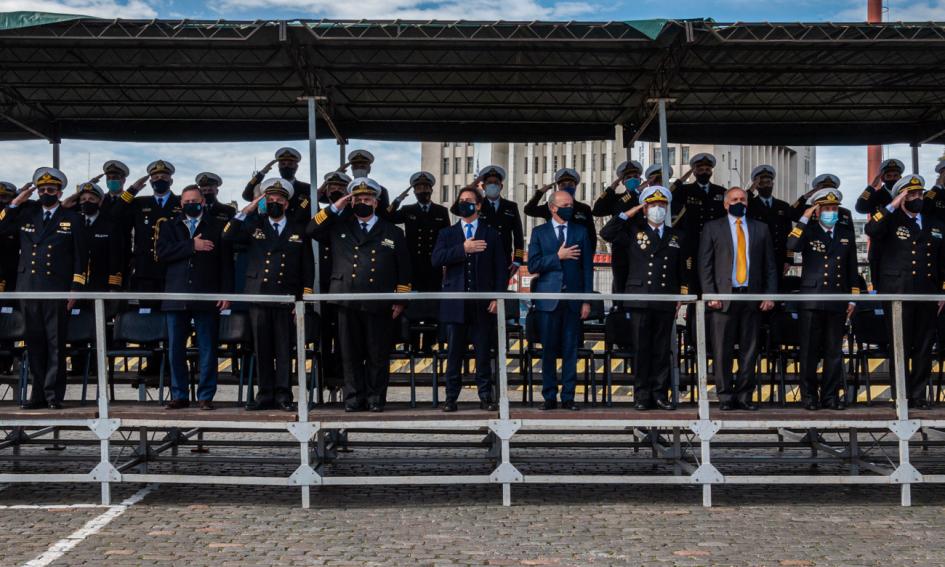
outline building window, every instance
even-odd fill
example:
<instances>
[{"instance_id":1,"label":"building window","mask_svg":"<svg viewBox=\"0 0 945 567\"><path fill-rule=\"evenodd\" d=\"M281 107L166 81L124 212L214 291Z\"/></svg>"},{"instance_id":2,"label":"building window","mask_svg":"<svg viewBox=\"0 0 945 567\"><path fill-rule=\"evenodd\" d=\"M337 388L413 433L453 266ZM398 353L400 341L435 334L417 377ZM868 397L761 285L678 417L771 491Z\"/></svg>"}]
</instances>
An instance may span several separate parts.
<instances>
[{"instance_id":1,"label":"building window","mask_svg":"<svg viewBox=\"0 0 945 567\"><path fill-rule=\"evenodd\" d=\"M534 164L533 171L538 174L540 170L539 165L539 156L534 156Z\"/></svg>"},{"instance_id":2,"label":"building window","mask_svg":"<svg viewBox=\"0 0 945 567\"><path fill-rule=\"evenodd\" d=\"M445 148L449 148L451 144L449 143L451 142L445 142L444 145Z\"/></svg>"},{"instance_id":3,"label":"building window","mask_svg":"<svg viewBox=\"0 0 945 567\"><path fill-rule=\"evenodd\" d=\"M473 162L474 157L467 157L466 160L466 173L472 173L474 165Z\"/></svg>"},{"instance_id":4,"label":"building window","mask_svg":"<svg viewBox=\"0 0 945 567\"><path fill-rule=\"evenodd\" d=\"M526 158L524 161L523 174L528 174L528 167L529 161L527 157Z\"/></svg>"},{"instance_id":5,"label":"building window","mask_svg":"<svg viewBox=\"0 0 945 567\"><path fill-rule=\"evenodd\" d=\"M606 155L602 153L601 156L600 169L603 171L607 170L606 169Z\"/></svg>"},{"instance_id":6,"label":"building window","mask_svg":"<svg viewBox=\"0 0 945 567\"><path fill-rule=\"evenodd\" d=\"M441 188L441 200L444 204L445 203L449 201L449 186L444 184Z\"/></svg>"},{"instance_id":7,"label":"building window","mask_svg":"<svg viewBox=\"0 0 945 567\"><path fill-rule=\"evenodd\" d=\"M543 156L542 158L543 162L543 166L542 170L546 173L548 172L548 161L547 156Z\"/></svg>"},{"instance_id":8,"label":"building window","mask_svg":"<svg viewBox=\"0 0 945 567\"><path fill-rule=\"evenodd\" d=\"M805 175L809 175L810 173L810 160L805 158L804 163L804 167Z\"/></svg>"},{"instance_id":9,"label":"building window","mask_svg":"<svg viewBox=\"0 0 945 567\"><path fill-rule=\"evenodd\" d=\"M657 165L661 165L661 153L660 148L657 146L653 148L652 156L652 160L653 164ZM676 163L675 156L676 158L676 148L670 147L668 150L669 164L673 164Z\"/></svg>"},{"instance_id":10,"label":"building window","mask_svg":"<svg viewBox=\"0 0 945 567\"><path fill-rule=\"evenodd\" d=\"M558 156L556 155L554 156L553 157L553 170L556 171L559 169L559 165Z\"/></svg>"},{"instance_id":11,"label":"building window","mask_svg":"<svg viewBox=\"0 0 945 567\"><path fill-rule=\"evenodd\" d=\"M588 154L584 153L581 156L581 171L583 172L587 171L587 155Z\"/></svg>"},{"instance_id":12,"label":"building window","mask_svg":"<svg viewBox=\"0 0 945 567\"><path fill-rule=\"evenodd\" d=\"M450 158L443 158L442 171L443 175L448 175L449 173Z\"/></svg>"},{"instance_id":13,"label":"building window","mask_svg":"<svg viewBox=\"0 0 945 567\"><path fill-rule=\"evenodd\" d=\"M681 164L688 164L690 157L690 150L689 146L682 146L681 157Z\"/></svg>"},{"instance_id":14,"label":"building window","mask_svg":"<svg viewBox=\"0 0 945 567\"><path fill-rule=\"evenodd\" d=\"M462 170L462 158L456 157L458 158L454 158L455 160L454 169L454 173L457 174L464 173Z\"/></svg>"}]
</instances>

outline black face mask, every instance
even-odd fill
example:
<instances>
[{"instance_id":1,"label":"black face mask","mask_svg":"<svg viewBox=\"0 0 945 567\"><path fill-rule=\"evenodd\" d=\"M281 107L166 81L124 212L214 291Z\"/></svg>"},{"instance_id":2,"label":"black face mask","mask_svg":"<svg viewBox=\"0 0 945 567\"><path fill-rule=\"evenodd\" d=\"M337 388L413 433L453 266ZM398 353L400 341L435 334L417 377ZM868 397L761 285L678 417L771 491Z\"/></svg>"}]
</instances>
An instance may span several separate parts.
<instances>
[{"instance_id":1,"label":"black face mask","mask_svg":"<svg viewBox=\"0 0 945 567\"><path fill-rule=\"evenodd\" d=\"M192 218L196 218L200 216L204 207L199 203L187 203L182 206L182 209L186 216Z\"/></svg>"},{"instance_id":2,"label":"black face mask","mask_svg":"<svg viewBox=\"0 0 945 567\"><path fill-rule=\"evenodd\" d=\"M284 207L282 203L272 202L267 204L267 208L266 213L270 218L275 219L281 218L284 214Z\"/></svg>"},{"instance_id":3,"label":"black face mask","mask_svg":"<svg viewBox=\"0 0 945 567\"><path fill-rule=\"evenodd\" d=\"M297 167L279 167L279 173L281 178L288 180L293 180L297 171Z\"/></svg>"},{"instance_id":4,"label":"black face mask","mask_svg":"<svg viewBox=\"0 0 945 567\"><path fill-rule=\"evenodd\" d=\"M170 188L171 182L167 180L156 180L151 182L151 186L155 194L162 195L168 192Z\"/></svg>"},{"instance_id":5,"label":"black face mask","mask_svg":"<svg viewBox=\"0 0 945 567\"><path fill-rule=\"evenodd\" d=\"M464 218L468 218L472 216L476 211L476 207L475 203L469 202L459 202L457 206L457 210L460 217Z\"/></svg>"},{"instance_id":6,"label":"black face mask","mask_svg":"<svg viewBox=\"0 0 945 567\"><path fill-rule=\"evenodd\" d=\"M333 192L328 195L329 200L333 203L344 197L346 195L342 192Z\"/></svg>"},{"instance_id":7,"label":"black face mask","mask_svg":"<svg viewBox=\"0 0 945 567\"><path fill-rule=\"evenodd\" d=\"M360 218L367 218L373 215L375 209L370 205L366 203L357 203L353 205L352 210L355 215Z\"/></svg>"},{"instance_id":8,"label":"black face mask","mask_svg":"<svg viewBox=\"0 0 945 567\"><path fill-rule=\"evenodd\" d=\"M728 213L736 218L740 218L744 216L746 212L746 205L742 203L732 203L728 209Z\"/></svg>"},{"instance_id":9,"label":"black face mask","mask_svg":"<svg viewBox=\"0 0 945 567\"><path fill-rule=\"evenodd\" d=\"M39 196L39 201L41 205L48 208L54 206L59 200L57 195L53 194L44 193Z\"/></svg>"},{"instance_id":10,"label":"black face mask","mask_svg":"<svg viewBox=\"0 0 945 567\"><path fill-rule=\"evenodd\" d=\"M712 175L711 173L702 173L697 175L696 174L696 178L699 183L703 185L707 184L710 180Z\"/></svg>"},{"instance_id":11,"label":"black face mask","mask_svg":"<svg viewBox=\"0 0 945 567\"><path fill-rule=\"evenodd\" d=\"M761 197L768 198L772 195L773 191L773 187L758 187L758 192Z\"/></svg>"},{"instance_id":12,"label":"black face mask","mask_svg":"<svg viewBox=\"0 0 945 567\"><path fill-rule=\"evenodd\" d=\"M917 214L921 212L923 207L923 198L906 201L905 202L905 206L906 210L912 213Z\"/></svg>"},{"instance_id":13,"label":"black face mask","mask_svg":"<svg viewBox=\"0 0 945 567\"><path fill-rule=\"evenodd\" d=\"M88 217L95 216L99 212L100 208L99 203L88 201L80 204L80 209L82 214Z\"/></svg>"},{"instance_id":14,"label":"black face mask","mask_svg":"<svg viewBox=\"0 0 945 567\"><path fill-rule=\"evenodd\" d=\"M209 206L214 204L217 202L217 198L215 194L211 193L206 193L208 194L204 194L205 203Z\"/></svg>"},{"instance_id":15,"label":"black face mask","mask_svg":"<svg viewBox=\"0 0 945 567\"><path fill-rule=\"evenodd\" d=\"M421 204L425 204L430 203L431 199L431 193L426 192L416 193L417 201Z\"/></svg>"}]
</instances>

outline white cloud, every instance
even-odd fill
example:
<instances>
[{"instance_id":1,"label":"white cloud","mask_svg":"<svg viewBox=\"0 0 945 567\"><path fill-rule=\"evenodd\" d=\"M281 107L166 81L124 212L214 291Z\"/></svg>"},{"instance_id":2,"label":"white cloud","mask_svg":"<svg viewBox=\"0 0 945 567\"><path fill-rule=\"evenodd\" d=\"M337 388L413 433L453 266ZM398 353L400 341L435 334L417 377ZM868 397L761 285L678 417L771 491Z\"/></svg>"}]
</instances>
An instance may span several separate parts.
<instances>
[{"instance_id":1,"label":"white cloud","mask_svg":"<svg viewBox=\"0 0 945 567\"><path fill-rule=\"evenodd\" d=\"M358 3L338 2L332 0L221 0L213 5L216 11L223 13L227 10L265 10L276 9L287 10L305 15L338 19L437 19L452 20L456 19L479 20L505 19L514 20L533 20L571 18L595 12L597 8L590 3L578 1L564 1L545 6L534 0L367 0Z\"/></svg>"},{"instance_id":2,"label":"white cloud","mask_svg":"<svg viewBox=\"0 0 945 567\"><path fill-rule=\"evenodd\" d=\"M235 143L167 143L157 144L102 142L78 140L64 140L61 149L61 168L72 186L100 173L102 164L109 159L119 159L130 167L132 181L144 175L147 164L156 159L165 159L174 164L176 169L174 189L178 191L192 182L197 173L209 170L220 175L224 181L221 191L221 200L241 202L240 193L254 170L263 167L273 156L276 149L283 146L296 147L304 156L298 175L298 179L309 180L307 142L298 141ZM409 176L420 169L420 143L364 141L353 140L347 149L363 148L372 152L376 158L371 175L395 195L408 186ZM50 143L43 141L21 142L0 142L0 153L4 158L0 163L0 180L10 181L19 187L29 180L37 167L52 165L52 149ZM323 174L340 166L338 146L332 141L322 140L317 143L318 173L319 185Z\"/></svg>"},{"instance_id":3,"label":"white cloud","mask_svg":"<svg viewBox=\"0 0 945 567\"><path fill-rule=\"evenodd\" d=\"M129 0L122 2L114 0L33 0L29 1L15 0L0 0L0 12L28 11L83 15L106 18L149 19L157 17L157 11L147 2L143 0Z\"/></svg>"}]
</instances>

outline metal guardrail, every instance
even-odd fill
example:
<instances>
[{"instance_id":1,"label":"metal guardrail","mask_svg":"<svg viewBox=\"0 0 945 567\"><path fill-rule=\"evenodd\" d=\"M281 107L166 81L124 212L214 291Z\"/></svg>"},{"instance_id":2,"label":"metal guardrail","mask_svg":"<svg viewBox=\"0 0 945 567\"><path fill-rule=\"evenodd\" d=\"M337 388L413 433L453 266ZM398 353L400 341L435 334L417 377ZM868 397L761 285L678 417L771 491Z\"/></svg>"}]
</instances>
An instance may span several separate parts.
<instances>
[{"instance_id":1,"label":"metal guardrail","mask_svg":"<svg viewBox=\"0 0 945 567\"><path fill-rule=\"evenodd\" d=\"M919 420L910 420L905 399L905 373L902 338L902 301L945 301L945 294L937 295L707 294L700 299L694 295L617 294L609 293L562 294L550 293L439 293L333 294L307 295L300 299L288 296L228 294L224 295L108 292L12 292L0 294L3 300L94 300L99 418L84 423L99 437L101 461L89 475L0 475L0 481L89 481L101 483L102 503L110 503L110 482L133 481L208 482L206 477L121 474L109 460L109 439L122 426L119 420L109 418L105 348L105 301L157 301L164 300L245 302L294 305L295 311L297 353L305 353L304 304L328 301L375 301L406 302L422 300L497 300L497 330L500 337L506 336L506 300L553 299L583 301L606 300L695 303L696 320L698 420L636 418L623 420L557 419L552 422L556 428L631 427L671 427L689 429L698 437L700 448L699 466L688 478L651 476L603 477L602 482L641 482L702 484L704 504L711 505L711 485L724 483L789 482L846 482L901 483L903 506L911 503L910 484L925 480L909 462L909 440L922 424ZM897 420L870 422L836 419L775 420L767 419L712 419L709 412L706 337L707 301L874 301L892 302L895 357L896 402ZM862 427L889 428L899 439L899 466L890 475L873 477L759 477L741 476L725 478L711 463L711 440L719 430L791 427ZM301 487L303 508L310 505L310 486L325 484L392 483L440 484L448 481L440 477L408 477L404 479L347 477L343 479L319 476L309 461L311 439L323 426L321 422L310 421L305 356L296 356L299 394L297 422L283 424L300 444L300 466L291 477L210 477L213 481L238 484L270 484ZM554 475L523 475L510 462L510 439L520 428L553 426L549 420L514 420L510 418L507 367L500 363L498 376L500 403L499 417L484 425L498 437L501 460L490 477L462 477L449 482L485 482L502 484L504 505L511 504L511 484L522 482L596 482L594 476ZM470 420L443 420L409 423L410 427L470 429ZM65 426L69 420L19 420L2 426ZM213 428L234 429L254 427L252 420L233 422L213 422ZM395 429L398 422L363 420L358 426ZM506 359L505 341L499 339L497 356ZM945 475L930 475L925 482L945 482ZM272 430L273 423L254 425ZM181 423L168 420L168 426Z\"/></svg>"}]
</instances>

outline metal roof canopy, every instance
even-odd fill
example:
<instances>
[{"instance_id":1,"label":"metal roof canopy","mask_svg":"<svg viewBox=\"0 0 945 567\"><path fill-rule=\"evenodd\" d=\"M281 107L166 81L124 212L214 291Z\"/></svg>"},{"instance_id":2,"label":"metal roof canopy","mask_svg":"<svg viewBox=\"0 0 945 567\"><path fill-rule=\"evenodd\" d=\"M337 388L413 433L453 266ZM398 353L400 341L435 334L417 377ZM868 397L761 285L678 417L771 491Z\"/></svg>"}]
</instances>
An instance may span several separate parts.
<instances>
[{"instance_id":1,"label":"metal roof canopy","mask_svg":"<svg viewBox=\"0 0 945 567\"><path fill-rule=\"evenodd\" d=\"M668 134L674 141L753 144L945 143L945 24L715 23L710 21L588 22L225 21L113 20L78 18L0 30L0 119L0 139L67 138L139 141L239 141L307 138L307 96L318 100L318 134L327 137L399 140L462 141L545 141L613 138L615 124L624 125L626 138L658 139L654 100L668 97Z\"/></svg>"}]
</instances>

